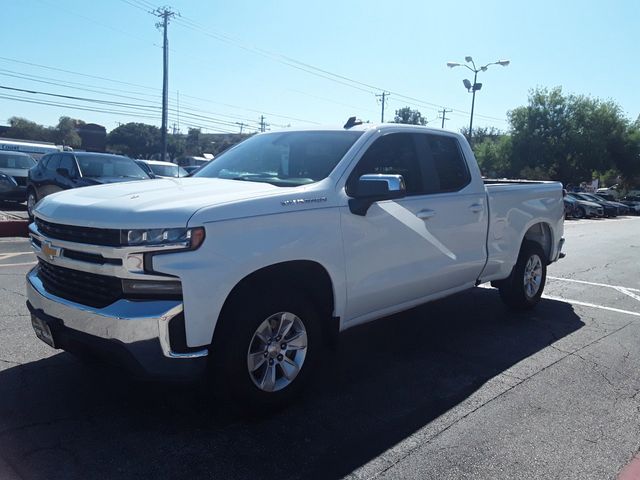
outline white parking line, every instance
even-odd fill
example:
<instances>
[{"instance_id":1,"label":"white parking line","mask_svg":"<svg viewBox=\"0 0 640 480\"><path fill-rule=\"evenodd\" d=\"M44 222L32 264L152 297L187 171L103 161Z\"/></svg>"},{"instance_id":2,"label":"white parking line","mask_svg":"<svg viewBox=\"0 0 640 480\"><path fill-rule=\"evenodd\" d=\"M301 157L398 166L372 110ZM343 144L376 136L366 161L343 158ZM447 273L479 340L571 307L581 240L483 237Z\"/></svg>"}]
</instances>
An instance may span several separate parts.
<instances>
[{"instance_id":1,"label":"white parking line","mask_svg":"<svg viewBox=\"0 0 640 480\"><path fill-rule=\"evenodd\" d=\"M27 262L8 264L0 264L0 268L7 267L23 266L30 265L34 265L38 262L35 261L33 262Z\"/></svg>"},{"instance_id":2,"label":"white parking line","mask_svg":"<svg viewBox=\"0 0 640 480\"><path fill-rule=\"evenodd\" d=\"M593 308L625 314L640 317L640 312L626 310L589 303L576 300L542 294L542 298L561 302L583 306ZM489 284L483 284L478 286L478 288L494 289ZM604 286L613 287L606 285L602 285Z\"/></svg>"},{"instance_id":3,"label":"white parking line","mask_svg":"<svg viewBox=\"0 0 640 480\"><path fill-rule=\"evenodd\" d=\"M548 279L563 281L584 284L594 286L610 288L618 290L619 289L640 293L640 289L637 289L628 287L618 286L606 284L591 282L581 280L566 278L547 276Z\"/></svg>"},{"instance_id":4,"label":"white parking line","mask_svg":"<svg viewBox=\"0 0 640 480\"><path fill-rule=\"evenodd\" d=\"M640 317L640 313L636 312L598 305L580 301L558 297L543 295L542 298L557 301L599 309L620 313L626 314L634 316Z\"/></svg>"},{"instance_id":5,"label":"white parking line","mask_svg":"<svg viewBox=\"0 0 640 480\"><path fill-rule=\"evenodd\" d=\"M622 287L615 287L616 290L638 301L640 301L640 296L637 295L631 292L630 289Z\"/></svg>"},{"instance_id":6,"label":"white parking line","mask_svg":"<svg viewBox=\"0 0 640 480\"><path fill-rule=\"evenodd\" d=\"M26 252L14 252L10 253L0 254L0 260L3 260L17 256L31 254L35 253L32 251L28 251Z\"/></svg>"}]
</instances>

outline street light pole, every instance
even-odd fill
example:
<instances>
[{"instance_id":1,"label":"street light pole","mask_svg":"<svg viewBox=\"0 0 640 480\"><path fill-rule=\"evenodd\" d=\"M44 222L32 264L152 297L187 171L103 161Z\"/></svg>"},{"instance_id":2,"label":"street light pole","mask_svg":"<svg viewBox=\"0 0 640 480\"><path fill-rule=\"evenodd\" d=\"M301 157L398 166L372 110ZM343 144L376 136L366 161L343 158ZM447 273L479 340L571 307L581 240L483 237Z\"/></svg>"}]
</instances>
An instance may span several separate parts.
<instances>
[{"instance_id":1,"label":"street light pole","mask_svg":"<svg viewBox=\"0 0 640 480\"><path fill-rule=\"evenodd\" d=\"M474 71L474 80L472 88L473 89L472 96L472 104L470 117L469 132L469 141L471 144L472 136L472 132L473 120L475 101L475 95L477 90L476 86L477 84L476 79L477 81L477 71L478 70Z\"/></svg>"},{"instance_id":2,"label":"street light pole","mask_svg":"<svg viewBox=\"0 0 640 480\"><path fill-rule=\"evenodd\" d=\"M468 92L472 92L472 104L470 118L468 138L471 145L472 139L472 133L473 119L475 104L475 97L476 91L481 90L482 84L477 82L477 76L479 72L483 72L487 70L490 65L500 65L504 67L508 66L510 64L510 60L501 60L489 63L481 67L477 68L471 56L466 56L465 61L472 64L473 68L468 65L455 62L447 62L447 66L450 68L461 66L465 67L474 73L474 80L472 85L466 78L463 83Z\"/></svg>"}]
</instances>

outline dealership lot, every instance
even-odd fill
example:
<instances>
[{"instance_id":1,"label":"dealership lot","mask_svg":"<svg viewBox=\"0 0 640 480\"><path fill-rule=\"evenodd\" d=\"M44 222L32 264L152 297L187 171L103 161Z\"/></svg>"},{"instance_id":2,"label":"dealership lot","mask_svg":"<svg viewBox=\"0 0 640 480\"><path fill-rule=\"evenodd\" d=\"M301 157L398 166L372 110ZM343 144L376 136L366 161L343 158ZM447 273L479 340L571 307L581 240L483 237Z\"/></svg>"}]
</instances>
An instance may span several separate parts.
<instances>
[{"instance_id":1,"label":"dealership lot","mask_svg":"<svg viewBox=\"0 0 640 480\"><path fill-rule=\"evenodd\" d=\"M0 479L9 478L289 478L614 478L638 450L640 427L640 354L637 347L640 340L640 218L621 217L607 220L585 220L565 222L566 258L550 267L545 299L533 313L513 314L504 308L494 289L479 288L346 332L337 351L327 354L322 375L306 398L287 410L265 418L245 418L207 393L204 387L141 383L123 377L119 371L93 364L87 366L68 354L51 349L34 337L24 302L24 275L35 262L26 239L0 239Z\"/></svg>"}]
</instances>

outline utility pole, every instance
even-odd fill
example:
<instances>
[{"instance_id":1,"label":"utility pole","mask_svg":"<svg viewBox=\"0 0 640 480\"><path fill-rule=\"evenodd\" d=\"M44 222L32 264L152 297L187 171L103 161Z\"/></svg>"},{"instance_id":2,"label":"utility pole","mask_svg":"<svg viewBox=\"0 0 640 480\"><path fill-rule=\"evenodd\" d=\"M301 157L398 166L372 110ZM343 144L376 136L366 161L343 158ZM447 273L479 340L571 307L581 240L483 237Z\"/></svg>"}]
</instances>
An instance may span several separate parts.
<instances>
[{"instance_id":1,"label":"utility pole","mask_svg":"<svg viewBox=\"0 0 640 480\"><path fill-rule=\"evenodd\" d=\"M156 23L156 28L163 28L163 85L162 108L161 142L162 144L162 154L161 159L166 162L167 150L167 133L168 111L168 44L167 29L169 20L178 14L167 7L159 7L151 13L163 20L160 22Z\"/></svg>"},{"instance_id":2,"label":"utility pole","mask_svg":"<svg viewBox=\"0 0 640 480\"><path fill-rule=\"evenodd\" d=\"M260 132L264 132L266 131L266 127L270 125L265 122L265 118L264 115L261 115L260 120Z\"/></svg>"},{"instance_id":3,"label":"utility pole","mask_svg":"<svg viewBox=\"0 0 640 480\"><path fill-rule=\"evenodd\" d=\"M377 94L374 96L381 98L381 123L384 123L384 116L385 104L388 99L388 95L389 97L391 93L383 91L381 94Z\"/></svg>"},{"instance_id":4,"label":"utility pole","mask_svg":"<svg viewBox=\"0 0 640 480\"><path fill-rule=\"evenodd\" d=\"M442 124L441 128L445 129L444 128L445 124L445 120L448 120L448 118L446 118L446 113L449 113L453 111L451 109L447 110L444 106L441 112L442 116Z\"/></svg>"},{"instance_id":5,"label":"utility pole","mask_svg":"<svg viewBox=\"0 0 640 480\"><path fill-rule=\"evenodd\" d=\"M243 127L247 125L246 124L242 122L235 122L236 124L240 126L240 132L238 133L242 134L243 128Z\"/></svg>"}]
</instances>

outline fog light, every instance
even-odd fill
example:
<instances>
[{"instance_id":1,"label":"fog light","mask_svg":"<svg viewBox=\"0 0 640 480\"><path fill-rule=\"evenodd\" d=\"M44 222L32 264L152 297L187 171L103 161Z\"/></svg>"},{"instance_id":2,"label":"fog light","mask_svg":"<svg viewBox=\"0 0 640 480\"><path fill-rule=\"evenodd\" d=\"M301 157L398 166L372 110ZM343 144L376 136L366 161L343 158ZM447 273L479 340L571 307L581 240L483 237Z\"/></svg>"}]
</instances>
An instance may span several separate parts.
<instances>
[{"instance_id":1,"label":"fog light","mask_svg":"<svg viewBox=\"0 0 640 480\"><path fill-rule=\"evenodd\" d=\"M166 281L144 280L137 280L123 279L122 282L123 293L131 295L182 295L181 281Z\"/></svg>"}]
</instances>

